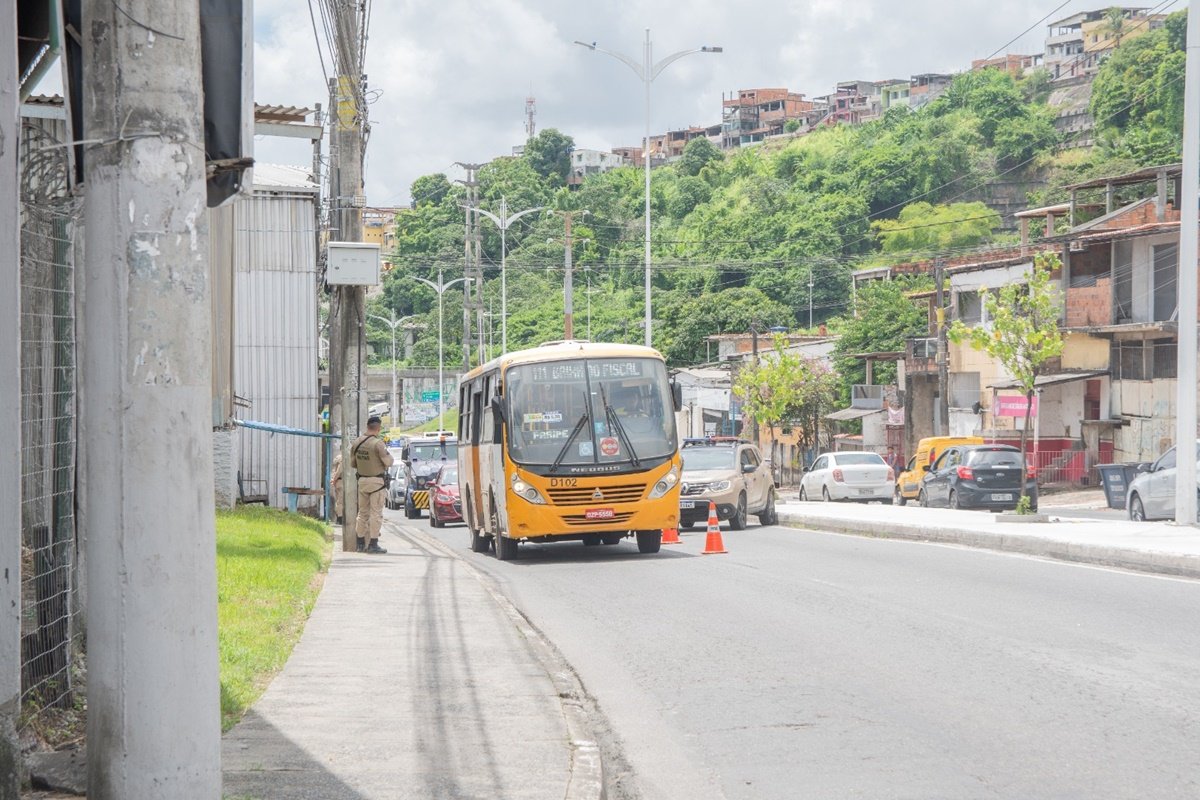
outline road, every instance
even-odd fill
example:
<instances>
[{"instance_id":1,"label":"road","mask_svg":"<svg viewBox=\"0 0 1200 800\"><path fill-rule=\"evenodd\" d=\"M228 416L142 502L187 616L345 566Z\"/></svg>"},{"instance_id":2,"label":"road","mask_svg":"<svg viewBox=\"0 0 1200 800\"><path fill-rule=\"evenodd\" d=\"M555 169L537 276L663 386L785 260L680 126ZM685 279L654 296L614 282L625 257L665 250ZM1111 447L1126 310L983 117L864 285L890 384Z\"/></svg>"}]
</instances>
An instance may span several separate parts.
<instances>
[{"instance_id":1,"label":"road","mask_svg":"<svg viewBox=\"0 0 1200 800\"><path fill-rule=\"evenodd\" d=\"M466 529L431 530L423 520L421 528L453 546L490 574L573 664L619 738L629 765L610 765L613 798L1021 798L1200 798L1200 624L1200 583L1127 573L961 548L771 528L723 533L729 555L701 556L703 533L684 534L684 545L641 557L633 544L587 548L575 543L523 546L520 561L502 563L467 551Z\"/></svg>"}]
</instances>

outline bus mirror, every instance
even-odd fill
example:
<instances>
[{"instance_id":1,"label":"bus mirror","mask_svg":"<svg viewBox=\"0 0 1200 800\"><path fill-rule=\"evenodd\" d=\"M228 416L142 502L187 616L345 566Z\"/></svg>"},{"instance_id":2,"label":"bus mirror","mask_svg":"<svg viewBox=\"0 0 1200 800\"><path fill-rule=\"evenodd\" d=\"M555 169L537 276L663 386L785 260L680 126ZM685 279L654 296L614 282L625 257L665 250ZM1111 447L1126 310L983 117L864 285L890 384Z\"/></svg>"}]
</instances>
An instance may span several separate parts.
<instances>
[{"instance_id":1,"label":"bus mirror","mask_svg":"<svg viewBox=\"0 0 1200 800\"><path fill-rule=\"evenodd\" d=\"M502 422L506 422L506 414L502 396L494 396L490 402L490 406L495 416Z\"/></svg>"},{"instance_id":2,"label":"bus mirror","mask_svg":"<svg viewBox=\"0 0 1200 800\"><path fill-rule=\"evenodd\" d=\"M681 411L683 407L682 386L676 382L672 380L671 387L674 409L677 412Z\"/></svg>"}]
</instances>

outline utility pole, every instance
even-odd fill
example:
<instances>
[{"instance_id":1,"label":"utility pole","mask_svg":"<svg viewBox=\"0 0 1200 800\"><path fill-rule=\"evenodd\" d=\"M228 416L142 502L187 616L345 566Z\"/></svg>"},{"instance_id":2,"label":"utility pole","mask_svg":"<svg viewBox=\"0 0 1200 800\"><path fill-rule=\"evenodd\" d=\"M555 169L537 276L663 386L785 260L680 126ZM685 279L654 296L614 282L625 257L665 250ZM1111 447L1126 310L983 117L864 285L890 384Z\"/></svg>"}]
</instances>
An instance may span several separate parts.
<instances>
[{"instance_id":1,"label":"utility pole","mask_svg":"<svg viewBox=\"0 0 1200 800\"><path fill-rule=\"evenodd\" d=\"M130 0L124 3L83 3L83 73L89 76L84 124L89 140L84 176L91 202L85 204L86 268L81 271L85 297L80 338L83 343L79 439L86 441L81 479L87 511L82 517L87 543L88 627L87 736L88 796L94 800L146 800L169 797L215 800L221 796L219 688L211 406L211 336L199 4ZM147 28L134 20L150 20L166 34L147 44Z\"/></svg>"},{"instance_id":2,"label":"utility pole","mask_svg":"<svg viewBox=\"0 0 1200 800\"><path fill-rule=\"evenodd\" d=\"M813 301L814 277L812 264L810 263L808 286L808 326L810 333L813 326Z\"/></svg>"},{"instance_id":3,"label":"utility pole","mask_svg":"<svg viewBox=\"0 0 1200 800\"><path fill-rule=\"evenodd\" d=\"M20 140L19 83L16 47L7 46L0 61L0 279L9 290L0 294L0 387L4 387L0 396L0 530L8 532L0 538L0 563L5 567L0 587L0 800L18 800L20 745L16 731L17 717L20 711L21 619L21 567L20 438L20 312L19 267L20 263L18 153L16 143ZM16 3L4 2L0 7L0 30L17 31Z\"/></svg>"},{"instance_id":4,"label":"utility pole","mask_svg":"<svg viewBox=\"0 0 1200 800\"><path fill-rule=\"evenodd\" d=\"M471 278L465 277L443 282L443 271L439 268L437 283L423 278L412 276L414 280L422 283L434 289L438 296L439 319L438 326L438 377L438 401L439 405L438 430L444 430L444 355L443 351L444 319L444 294L451 287L459 282L470 283Z\"/></svg>"},{"instance_id":5,"label":"utility pole","mask_svg":"<svg viewBox=\"0 0 1200 800\"><path fill-rule=\"evenodd\" d=\"M757 321L753 321L750 326L752 338L752 362L756 371L759 365L759 358L758 335L759 331ZM752 417L750 421L751 425L751 440L757 447L760 443L760 429L756 418Z\"/></svg>"},{"instance_id":6,"label":"utility pole","mask_svg":"<svg viewBox=\"0 0 1200 800\"><path fill-rule=\"evenodd\" d=\"M574 338L573 325L573 240L572 227L575 214L586 216L590 213L586 210L577 210L575 211L554 211L553 213L561 215L564 220L565 229L564 250L564 339L569 340ZM590 310L589 312L589 328L590 326Z\"/></svg>"},{"instance_id":7,"label":"utility pole","mask_svg":"<svg viewBox=\"0 0 1200 800\"><path fill-rule=\"evenodd\" d=\"M1175 516L1177 524L1195 525L1197 521L1196 462L1193 451L1197 433L1197 318L1198 210L1200 206L1200 187L1196 184L1200 173L1200 88L1200 10L1193 4L1188 15L1185 78L1183 164L1181 180L1181 233L1178 286L1177 402Z\"/></svg>"},{"instance_id":8,"label":"utility pole","mask_svg":"<svg viewBox=\"0 0 1200 800\"><path fill-rule=\"evenodd\" d=\"M336 46L337 74L333 110L335 126L332 138L331 165L332 200L331 217L336 224L338 241L359 242L362 236L363 181L362 170L364 147L365 107L362 101L364 91L360 42L360 3L336 4L337 25ZM365 329L365 287L341 284L335 287L331 305L331 354L337 348L337 358L331 356L331 426L341 437L344 497L343 551L356 550L357 481L351 448L364 422L363 356Z\"/></svg>"},{"instance_id":9,"label":"utility pole","mask_svg":"<svg viewBox=\"0 0 1200 800\"><path fill-rule=\"evenodd\" d=\"M499 205L499 214L494 214L477 206L468 206L468 211L473 211L484 216L494 222L498 227L501 237L501 284L502 352L507 352L507 294L506 271L506 254L507 250L506 237L507 231L515 221L526 215L544 210L544 207L534 207L509 215L506 199L501 197ZM474 278L479 282L476 288L479 300L480 309L482 309L482 274L478 272ZM486 362L486 356L481 356L480 363ZM482 339L482 324L480 328Z\"/></svg>"},{"instance_id":10,"label":"utility pole","mask_svg":"<svg viewBox=\"0 0 1200 800\"><path fill-rule=\"evenodd\" d=\"M949 435L948 408L948 355L944 300L945 294L945 273L944 262L940 259L936 259L935 264L937 342L938 398L935 410L935 435Z\"/></svg>"},{"instance_id":11,"label":"utility pole","mask_svg":"<svg viewBox=\"0 0 1200 800\"><path fill-rule=\"evenodd\" d=\"M465 204L464 265L464 276L472 279L464 281L463 336L463 373L471 369L471 349L474 341L478 364L486 362L486 355L482 332L483 307L482 298L483 287L482 272L482 232L478 218L473 212L479 208L479 184L476 173L486 164L455 162L466 171L466 179L457 181L467 188L467 200ZM472 337L472 316L476 318L475 327L478 332L478 338ZM471 281L476 283L474 300L471 291Z\"/></svg>"}]
</instances>

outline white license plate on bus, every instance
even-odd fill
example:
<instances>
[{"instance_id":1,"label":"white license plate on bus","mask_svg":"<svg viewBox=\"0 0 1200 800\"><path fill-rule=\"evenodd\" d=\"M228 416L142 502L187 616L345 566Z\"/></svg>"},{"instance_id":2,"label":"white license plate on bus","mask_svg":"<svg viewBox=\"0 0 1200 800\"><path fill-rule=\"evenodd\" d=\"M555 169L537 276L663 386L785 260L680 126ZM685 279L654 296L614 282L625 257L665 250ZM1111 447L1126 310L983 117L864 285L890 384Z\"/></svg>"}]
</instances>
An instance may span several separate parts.
<instances>
[{"instance_id":1,"label":"white license plate on bus","mask_svg":"<svg viewBox=\"0 0 1200 800\"><path fill-rule=\"evenodd\" d=\"M614 509L608 508L602 508L600 509L587 509L585 512L585 519L594 520L612 519L615 515Z\"/></svg>"},{"instance_id":2,"label":"white license plate on bus","mask_svg":"<svg viewBox=\"0 0 1200 800\"><path fill-rule=\"evenodd\" d=\"M695 509L695 500L681 500L679 505L680 509Z\"/></svg>"},{"instance_id":3,"label":"white license plate on bus","mask_svg":"<svg viewBox=\"0 0 1200 800\"><path fill-rule=\"evenodd\" d=\"M1012 494L1008 493L993 493L990 495L992 502L997 502L1012 501Z\"/></svg>"}]
</instances>

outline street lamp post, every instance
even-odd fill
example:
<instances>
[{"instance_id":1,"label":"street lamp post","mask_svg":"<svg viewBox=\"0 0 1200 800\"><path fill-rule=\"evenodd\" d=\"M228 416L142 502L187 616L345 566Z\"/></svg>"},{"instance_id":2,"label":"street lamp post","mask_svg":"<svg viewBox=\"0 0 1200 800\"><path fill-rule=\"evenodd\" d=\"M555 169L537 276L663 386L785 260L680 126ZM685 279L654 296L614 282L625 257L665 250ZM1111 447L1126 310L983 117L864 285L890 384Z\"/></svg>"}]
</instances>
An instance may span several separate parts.
<instances>
[{"instance_id":1,"label":"street lamp post","mask_svg":"<svg viewBox=\"0 0 1200 800\"><path fill-rule=\"evenodd\" d=\"M438 308L439 314L438 339L439 381L438 391L439 415L438 431L444 430L444 356L443 349L444 327L444 292L456 284L470 282L473 278L467 277L455 279L444 283L442 271L439 267L437 282L415 276L409 276L413 279L431 287L438 295Z\"/></svg>"},{"instance_id":2,"label":"street lamp post","mask_svg":"<svg viewBox=\"0 0 1200 800\"><path fill-rule=\"evenodd\" d=\"M650 141L651 83L670 64L685 56L698 53L722 53L723 47L705 46L679 51L664 58L656 63L653 59L653 50L649 27L645 31L642 63L638 64L634 59L626 55L598 47L595 42L590 43L575 41L574 43L594 51L606 54L625 64L643 81L645 97L645 135L643 152L645 193L644 203L645 231L644 253L645 261L644 292L644 311L645 345L651 347L652 339L651 275L651 232L650 199L651 174Z\"/></svg>"},{"instance_id":3,"label":"street lamp post","mask_svg":"<svg viewBox=\"0 0 1200 800\"><path fill-rule=\"evenodd\" d=\"M398 385L396 362L397 357L396 332L400 324L414 317L416 315L409 315L396 320L393 310L390 318L386 318L372 314L368 316L389 326L391 330L391 371L392 375L390 414L392 421L392 425L399 425L401 421L398 416L399 412Z\"/></svg>"},{"instance_id":4,"label":"street lamp post","mask_svg":"<svg viewBox=\"0 0 1200 800\"><path fill-rule=\"evenodd\" d=\"M542 206L523 210L509 216L506 199L501 197L499 207L499 215L495 214L478 207L462 206L469 211L474 211L483 215L493 221L498 227L501 237L501 285L502 351L507 353L507 300L506 277L506 232L513 222L528 214L544 210Z\"/></svg>"}]
</instances>

